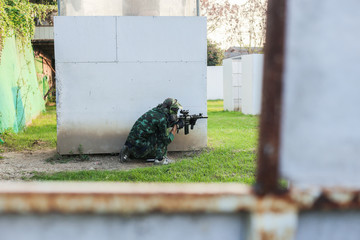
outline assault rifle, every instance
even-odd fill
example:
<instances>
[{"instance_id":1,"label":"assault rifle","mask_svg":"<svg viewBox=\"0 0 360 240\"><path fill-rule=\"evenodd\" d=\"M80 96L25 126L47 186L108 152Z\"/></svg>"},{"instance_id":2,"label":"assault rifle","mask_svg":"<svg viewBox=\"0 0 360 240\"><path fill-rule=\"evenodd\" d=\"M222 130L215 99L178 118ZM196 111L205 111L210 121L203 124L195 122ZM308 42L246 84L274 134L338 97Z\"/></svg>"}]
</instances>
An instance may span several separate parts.
<instances>
[{"instance_id":1,"label":"assault rifle","mask_svg":"<svg viewBox=\"0 0 360 240\"><path fill-rule=\"evenodd\" d=\"M189 124L192 130L198 119L207 118L208 118L207 116L203 116L202 113L197 114L199 115L193 114L194 115L189 115L189 110L182 110L180 111L181 115L178 117L178 121L176 123L177 127L177 131L178 133L180 129L184 128L185 135L187 135L189 132Z\"/></svg>"}]
</instances>

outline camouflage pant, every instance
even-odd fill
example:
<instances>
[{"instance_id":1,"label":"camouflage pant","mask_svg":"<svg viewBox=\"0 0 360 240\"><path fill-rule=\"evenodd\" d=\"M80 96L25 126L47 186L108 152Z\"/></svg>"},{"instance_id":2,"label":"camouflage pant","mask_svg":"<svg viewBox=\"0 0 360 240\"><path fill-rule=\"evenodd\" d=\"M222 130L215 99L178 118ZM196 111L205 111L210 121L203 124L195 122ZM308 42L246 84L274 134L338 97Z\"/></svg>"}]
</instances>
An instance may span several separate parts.
<instances>
[{"instance_id":1,"label":"camouflage pant","mask_svg":"<svg viewBox=\"0 0 360 240\"><path fill-rule=\"evenodd\" d=\"M133 143L126 141L125 145L128 147L129 151L129 157L131 158L140 159L144 159L155 158L161 160L167 153L167 144L166 144L162 141L158 139L157 139L156 135L152 135L146 140L148 141L136 141L136 143Z\"/></svg>"}]
</instances>

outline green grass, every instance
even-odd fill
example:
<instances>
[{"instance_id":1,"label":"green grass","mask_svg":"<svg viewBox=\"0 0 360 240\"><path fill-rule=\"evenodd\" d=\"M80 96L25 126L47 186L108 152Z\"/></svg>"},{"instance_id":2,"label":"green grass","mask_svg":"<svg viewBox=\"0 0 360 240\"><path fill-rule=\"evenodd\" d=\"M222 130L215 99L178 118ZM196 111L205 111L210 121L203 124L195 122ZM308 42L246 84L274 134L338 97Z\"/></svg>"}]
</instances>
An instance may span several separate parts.
<instances>
[{"instance_id":1,"label":"green grass","mask_svg":"<svg viewBox=\"0 0 360 240\"><path fill-rule=\"evenodd\" d=\"M238 112L229 112L223 111L223 102L218 99L213 101L208 101L208 148L204 150L199 154L193 154L194 156L181 159L181 161L165 166L157 166L135 169L127 171L105 171L101 170L68 172L61 172L53 174L39 173L34 176L31 180L50 180L73 181L109 181L132 182L234 182L252 184L255 182L255 151L257 143L258 125L258 117L244 115Z\"/></svg>"},{"instance_id":2,"label":"green grass","mask_svg":"<svg viewBox=\"0 0 360 240\"><path fill-rule=\"evenodd\" d=\"M0 134L0 138L5 142L0 145L0 152L19 151L23 151L27 150L29 151L42 149L47 148L56 148L56 110L55 106L47 106L46 111L37 118L32 121L31 125L24 129L24 130L17 134L11 131L6 131Z\"/></svg>"},{"instance_id":3,"label":"green grass","mask_svg":"<svg viewBox=\"0 0 360 240\"><path fill-rule=\"evenodd\" d=\"M223 104L223 100L208 100L207 104L208 112L213 112L224 111Z\"/></svg>"}]
</instances>

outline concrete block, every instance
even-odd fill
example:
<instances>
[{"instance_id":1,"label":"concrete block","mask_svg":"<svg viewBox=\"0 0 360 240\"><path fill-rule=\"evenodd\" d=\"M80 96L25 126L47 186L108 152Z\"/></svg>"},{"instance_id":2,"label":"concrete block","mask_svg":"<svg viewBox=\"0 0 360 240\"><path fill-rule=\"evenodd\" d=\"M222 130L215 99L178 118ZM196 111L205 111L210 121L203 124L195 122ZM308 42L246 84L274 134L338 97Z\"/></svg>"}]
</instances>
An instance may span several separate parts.
<instances>
[{"instance_id":1,"label":"concrete block","mask_svg":"<svg viewBox=\"0 0 360 240\"><path fill-rule=\"evenodd\" d=\"M129 17L124 17L127 24L135 26L140 32L148 27L147 21L153 22L153 26L173 24L175 30L184 23L189 29L187 33L183 30L184 36L192 35L196 40L199 50L194 53L191 48L185 48L187 42L192 46L193 40L188 37L183 38L184 42L182 51L189 52L176 56L175 52L180 50L159 53L160 59L149 45L150 50L145 50L144 58L140 58L140 52L134 51L134 56L127 49L133 49L139 46L147 44L147 38L140 38L138 33L125 35L121 32L116 32L118 28L113 28L114 34L119 40L117 46L127 53L120 56L121 61L97 61L96 55L79 51L77 57L65 49L61 57L68 62L56 61L57 80L58 150L61 154L76 153L81 144L84 153L110 153L119 152L134 122L145 112L154 107L168 97L177 98L184 108L195 114L207 112L206 95L206 23L203 18L189 18L151 17ZM205 147L207 143L207 120L199 120L189 135L184 136L182 132L176 137L174 142L169 146L169 150L194 150ZM84 41L84 35L67 36L69 38L58 38L56 50L56 57L66 46L69 41ZM87 28L93 21L92 17L70 17L80 24L74 26ZM169 27L153 32L175 39L179 37ZM169 44L160 39L154 42L153 48L158 49ZM54 27L62 26L69 21L66 17L56 19L60 23ZM113 21L114 17L94 17L94 19L106 19L99 22ZM56 31L60 35L65 35L69 31L62 27ZM183 56L192 56L192 61L183 61ZM97 47L95 41L91 41L90 49ZM110 57L103 57L110 59L116 51L116 46ZM82 61L89 58L93 57L93 61ZM168 40L174 44L178 40ZM122 22L122 18L115 18ZM126 42L127 47L123 46Z\"/></svg>"},{"instance_id":2,"label":"concrete block","mask_svg":"<svg viewBox=\"0 0 360 240\"><path fill-rule=\"evenodd\" d=\"M357 124L360 117L360 109L358 105L360 101L359 60L360 45L354 40L359 38L360 32L353 29L359 29L360 16L358 12L360 2L355 0L349 1L345 4L334 0L322 0L318 1L307 0L303 1L289 1L288 7L286 36L287 42L285 54L286 62L284 76L284 102L282 123L281 174L291 180L294 185L303 186L311 185L331 187L360 187L360 163L359 159L360 151L360 129Z\"/></svg>"},{"instance_id":3,"label":"concrete block","mask_svg":"<svg viewBox=\"0 0 360 240\"><path fill-rule=\"evenodd\" d=\"M264 59L263 54L251 54L242 56L242 89L242 113L247 114L255 115L260 114L261 108L262 91L263 69L263 63Z\"/></svg>"},{"instance_id":4,"label":"concrete block","mask_svg":"<svg viewBox=\"0 0 360 240\"><path fill-rule=\"evenodd\" d=\"M203 38L194 36L206 36L206 18L202 17L117 17L117 30L118 34L117 43L118 48L117 52L119 61L171 61L181 62L202 61L206 62L207 55L206 50L203 46ZM193 27L195 26L203 26L201 27Z\"/></svg>"},{"instance_id":5,"label":"concrete block","mask_svg":"<svg viewBox=\"0 0 360 240\"><path fill-rule=\"evenodd\" d=\"M68 17L56 16L54 22L54 26L56 62L71 62L75 63L82 62L113 62L117 60L116 51L117 48L116 43L116 17Z\"/></svg>"},{"instance_id":6,"label":"concrete block","mask_svg":"<svg viewBox=\"0 0 360 240\"><path fill-rule=\"evenodd\" d=\"M240 111L242 106L241 107L242 101L242 67L241 56L236 58L230 58L223 60L223 84L224 106L224 110L233 111Z\"/></svg>"}]
</instances>

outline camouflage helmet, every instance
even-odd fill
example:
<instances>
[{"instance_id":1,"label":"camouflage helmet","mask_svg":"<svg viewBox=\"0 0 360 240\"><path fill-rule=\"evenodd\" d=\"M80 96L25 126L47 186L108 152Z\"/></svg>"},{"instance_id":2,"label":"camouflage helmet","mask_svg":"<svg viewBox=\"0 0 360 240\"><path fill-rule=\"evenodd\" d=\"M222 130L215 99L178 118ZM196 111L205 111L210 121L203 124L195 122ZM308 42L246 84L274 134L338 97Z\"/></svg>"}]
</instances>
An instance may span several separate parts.
<instances>
[{"instance_id":1,"label":"camouflage helmet","mask_svg":"<svg viewBox=\"0 0 360 240\"><path fill-rule=\"evenodd\" d=\"M169 98L165 99L162 105L164 107L169 109L171 115L172 114L177 114L178 110L183 108L182 107L181 104L176 100L178 99Z\"/></svg>"}]
</instances>

